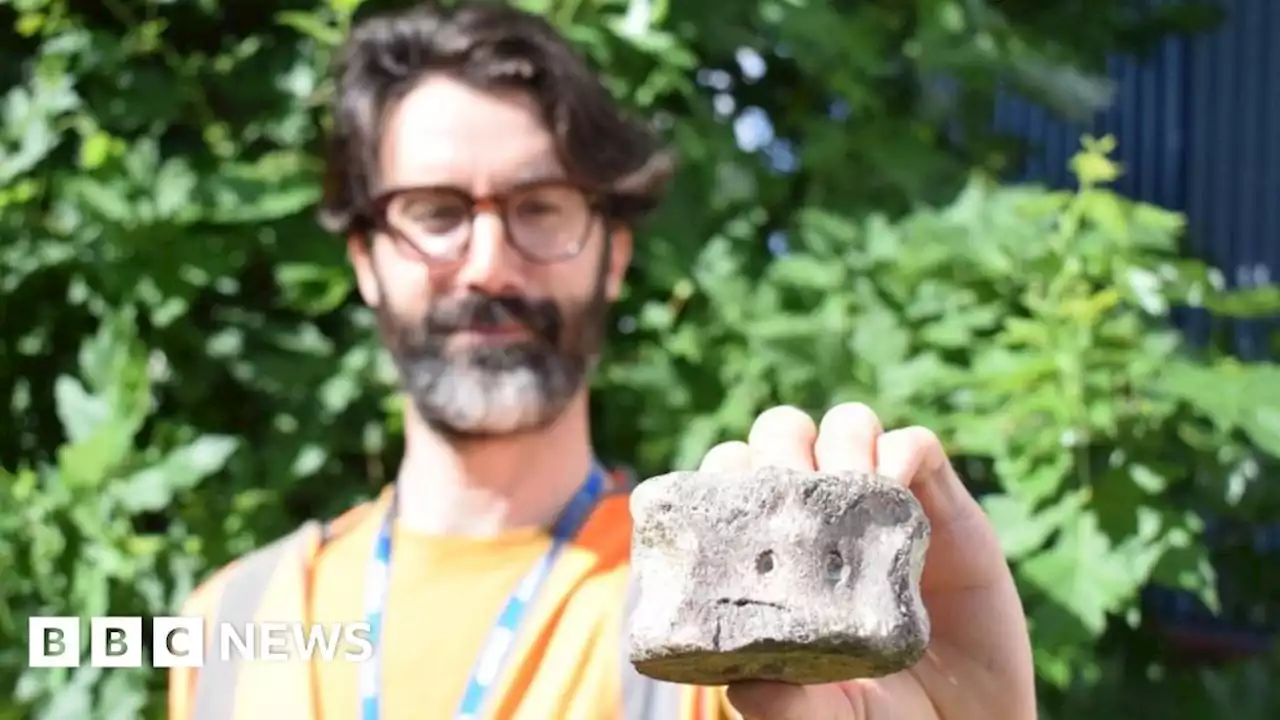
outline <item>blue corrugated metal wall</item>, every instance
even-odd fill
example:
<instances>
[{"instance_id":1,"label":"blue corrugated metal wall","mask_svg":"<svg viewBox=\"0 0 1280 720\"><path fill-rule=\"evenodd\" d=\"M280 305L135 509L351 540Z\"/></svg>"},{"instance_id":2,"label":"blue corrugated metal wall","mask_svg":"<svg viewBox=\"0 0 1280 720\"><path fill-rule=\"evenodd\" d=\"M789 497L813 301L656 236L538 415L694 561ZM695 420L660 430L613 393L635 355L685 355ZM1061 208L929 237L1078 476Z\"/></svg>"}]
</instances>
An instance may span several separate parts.
<instances>
[{"instance_id":1,"label":"blue corrugated metal wall","mask_svg":"<svg viewBox=\"0 0 1280 720\"><path fill-rule=\"evenodd\" d=\"M1023 137L1039 145L1024 167L1025 178L1060 185L1069 183L1066 164L1084 132L1115 135L1119 144L1117 155L1128 171L1117 187L1123 194L1187 213L1193 251L1222 270L1231 284L1246 287L1280 280L1280 0L1219 0L1229 16L1217 31L1194 37L1169 39L1146 59L1116 58L1109 69L1119 88L1114 105L1087 127L1055 121L1045 111L1014 98L1006 98L997 105L996 127ZM1238 324L1237 351L1248 360L1275 356L1269 350L1270 339L1280 330L1280 323L1251 322ZM1189 316L1183 325L1193 338L1204 337L1209 321L1202 316Z\"/></svg>"}]
</instances>

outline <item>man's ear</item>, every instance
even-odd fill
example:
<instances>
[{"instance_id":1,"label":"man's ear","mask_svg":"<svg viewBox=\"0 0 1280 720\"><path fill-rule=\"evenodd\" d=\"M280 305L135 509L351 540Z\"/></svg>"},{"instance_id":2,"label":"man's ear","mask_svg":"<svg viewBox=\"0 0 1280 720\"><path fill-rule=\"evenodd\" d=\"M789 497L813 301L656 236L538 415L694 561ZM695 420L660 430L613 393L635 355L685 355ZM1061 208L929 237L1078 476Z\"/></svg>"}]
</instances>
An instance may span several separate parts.
<instances>
[{"instance_id":1,"label":"man's ear","mask_svg":"<svg viewBox=\"0 0 1280 720\"><path fill-rule=\"evenodd\" d=\"M367 306L371 308L377 308L380 303L380 292L373 264L371 245L372 241L361 234L350 234L347 241L347 255L353 269L359 293Z\"/></svg>"},{"instance_id":2,"label":"man's ear","mask_svg":"<svg viewBox=\"0 0 1280 720\"><path fill-rule=\"evenodd\" d=\"M611 241L608 246L610 254L605 282L605 290L606 298L610 301L616 301L620 295L625 281L627 271L633 256L633 235L628 227L618 225L611 229Z\"/></svg>"}]
</instances>

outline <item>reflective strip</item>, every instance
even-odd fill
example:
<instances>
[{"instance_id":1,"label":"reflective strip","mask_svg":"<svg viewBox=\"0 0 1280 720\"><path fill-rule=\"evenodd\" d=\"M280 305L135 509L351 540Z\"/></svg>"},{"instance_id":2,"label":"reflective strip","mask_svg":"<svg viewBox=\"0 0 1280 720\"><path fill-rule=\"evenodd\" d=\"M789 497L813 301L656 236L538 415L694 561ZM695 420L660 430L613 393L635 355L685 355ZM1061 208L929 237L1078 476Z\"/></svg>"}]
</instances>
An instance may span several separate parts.
<instances>
[{"instance_id":1,"label":"reflective strip","mask_svg":"<svg viewBox=\"0 0 1280 720\"><path fill-rule=\"evenodd\" d=\"M215 623L234 623L238 626L253 622L274 572L287 551L296 546L296 541L320 530L318 523L308 522L290 534L245 556L232 571L221 594L214 615ZM197 675L193 710L191 720L234 720L239 661L223 661L215 648L205 647L205 664Z\"/></svg>"},{"instance_id":2,"label":"reflective strip","mask_svg":"<svg viewBox=\"0 0 1280 720\"><path fill-rule=\"evenodd\" d=\"M682 714L682 686L653 679L640 674L630 662L629 653L630 618L639 600L640 589L633 576L629 583L620 636L623 715L624 720L678 720Z\"/></svg>"}]
</instances>

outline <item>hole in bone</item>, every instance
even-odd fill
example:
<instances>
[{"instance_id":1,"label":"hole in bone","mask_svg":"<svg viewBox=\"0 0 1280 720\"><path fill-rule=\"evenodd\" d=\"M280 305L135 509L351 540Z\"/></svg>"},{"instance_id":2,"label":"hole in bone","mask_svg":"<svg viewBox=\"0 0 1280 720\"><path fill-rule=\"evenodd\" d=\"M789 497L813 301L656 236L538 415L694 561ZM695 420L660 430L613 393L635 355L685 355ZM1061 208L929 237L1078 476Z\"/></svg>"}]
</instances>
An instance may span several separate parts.
<instances>
[{"instance_id":1,"label":"hole in bone","mask_svg":"<svg viewBox=\"0 0 1280 720\"><path fill-rule=\"evenodd\" d=\"M843 579L845 567L844 559L838 551L832 550L827 553L824 565L824 571L827 579L834 583Z\"/></svg>"},{"instance_id":2,"label":"hole in bone","mask_svg":"<svg viewBox=\"0 0 1280 720\"><path fill-rule=\"evenodd\" d=\"M772 550L766 550L758 555L756 559L756 570L758 574L766 574L772 571L774 567L774 560Z\"/></svg>"}]
</instances>

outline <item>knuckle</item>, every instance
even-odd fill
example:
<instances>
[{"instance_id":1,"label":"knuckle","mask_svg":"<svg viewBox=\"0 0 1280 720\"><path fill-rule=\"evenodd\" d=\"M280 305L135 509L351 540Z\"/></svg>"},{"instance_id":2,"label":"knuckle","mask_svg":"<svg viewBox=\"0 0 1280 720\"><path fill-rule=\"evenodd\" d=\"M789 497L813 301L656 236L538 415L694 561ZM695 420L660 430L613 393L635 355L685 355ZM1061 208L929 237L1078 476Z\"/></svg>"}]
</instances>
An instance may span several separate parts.
<instances>
[{"instance_id":1,"label":"knuckle","mask_svg":"<svg viewBox=\"0 0 1280 720\"><path fill-rule=\"evenodd\" d=\"M904 437L912 441L912 443L922 447L935 446L941 447L942 444L940 439L934 431L926 427L917 425L904 428L901 431Z\"/></svg>"},{"instance_id":2,"label":"knuckle","mask_svg":"<svg viewBox=\"0 0 1280 720\"><path fill-rule=\"evenodd\" d=\"M834 431L838 432L861 428L878 429L882 427L878 414L869 406L860 402L847 402L835 406L828 410L824 416L821 424L824 431Z\"/></svg>"},{"instance_id":3,"label":"knuckle","mask_svg":"<svg viewBox=\"0 0 1280 720\"><path fill-rule=\"evenodd\" d=\"M751 456L749 446L743 441L727 441L718 444L709 449L703 457L702 468L709 470L735 470L749 464Z\"/></svg>"},{"instance_id":4,"label":"knuckle","mask_svg":"<svg viewBox=\"0 0 1280 720\"><path fill-rule=\"evenodd\" d=\"M740 455L749 451L749 447L745 442L734 440L719 443L709 449L706 453L706 457L724 457Z\"/></svg>"},{"instance_id":5,"label":"knuckle","mask_svg":"<svg viewBox=\"0 0 1280 720\"><path fill-rule=\"evenodd\" d=\"M783 405L770 408L762 412L756 419L752 428L752 432L785 432L789 434L799 432L812 432L814 427L813 419L806 413L798 408L788 405Z\"/></svg>"}]
</instances>

